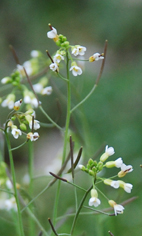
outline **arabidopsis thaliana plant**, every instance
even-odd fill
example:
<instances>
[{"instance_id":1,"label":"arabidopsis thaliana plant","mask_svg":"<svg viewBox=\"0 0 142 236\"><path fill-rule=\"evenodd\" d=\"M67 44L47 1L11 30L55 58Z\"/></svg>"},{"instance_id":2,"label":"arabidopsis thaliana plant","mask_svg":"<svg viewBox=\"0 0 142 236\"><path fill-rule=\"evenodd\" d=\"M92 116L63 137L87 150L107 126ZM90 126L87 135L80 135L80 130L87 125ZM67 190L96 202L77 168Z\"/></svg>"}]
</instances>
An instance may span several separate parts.
<instances>
[{"instance_id":1,"label":"arabidopsis thaliana plant","mask_svg":"<svg viewBox=\"0 0 142 236\"><path fill-rule=\"evenodd\" d=\"M89 62L97 61L103 59L104 59L104 54L102 53L103 54L97 53L93 54L89 59Z\"/></svg>"},{"instance_id":2,"label":"arabidopsis thaliana plant","mask_svg":"<svg viewBox=\"0 0 142 236\"><path fill-rule=\"evenodd\" d=\"M110 206L114 208L114 212L116 216L119 214L123 214L123 210L126 209L121 205L117 204L115 201L111 200L108 201L108 202Z\"/></svg>"},{"instance_id":3,"label":"arabidopsis thaliana plant","mask_svg":"<svg viewBox=\"0 0 142 236\"><path fill-rule=\"evenodd\" d=\"M42 84L38 83L36 84L35 85L34 83L33 88L36 93L41 93L41 92L43 88Z\"/></svg>"}]
</instances>

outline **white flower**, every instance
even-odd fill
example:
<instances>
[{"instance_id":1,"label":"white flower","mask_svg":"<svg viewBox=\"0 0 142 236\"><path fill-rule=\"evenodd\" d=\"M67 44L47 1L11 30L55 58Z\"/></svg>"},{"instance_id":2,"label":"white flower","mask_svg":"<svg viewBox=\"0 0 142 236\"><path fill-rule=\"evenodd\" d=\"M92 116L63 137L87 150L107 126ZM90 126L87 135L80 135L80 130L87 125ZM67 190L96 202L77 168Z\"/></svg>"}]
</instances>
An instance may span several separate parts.
<instances>
[{"instance_id":1,"label":"white flower","mask_svg":"<svg viewBox=\"0 0 142 236\"><path fill-rule=\"evenodd\" d=\"M34 120L34 128L33 126L34 130L36 130L40 128L40 124L38 120ZM29 123L29 126L31 130L32 128L32 119Z\"/></svg>"},{"instance_id":2,"label":"white flower","mask_svg":"<svg viewBox=\"0 0 142 236\"><path fill-rule=\"evenodd\" d=\"M15 111L19 110L20 107L22 103L22 99L19 100L14 103L14 110L17 110Z\"/></svg>"},{"instance_id":3,"label":"white flower","mask_svg":"<svg viewBox=\"0 0 142 236\"><path fill-rule=\"evenodd\" d=\"M119 178L123 177L128 173L133 171L133 167L130 165L125 165L124 162L121 166L121 171L118 173L118 177L121 177Z\"/></svg>"},{"instance_id":4,"label":"white flower","mask_svg":"<svg viewBox=\"0 0 142 236\"><path fill-rule=\"evenodd\" d=\"M5 200L4 206L5 204L5 209L9 211L9 210L13 209L13 210L17 211L17 207L16 200L13 196L12 198Z\"/></svg>"},{"instance_id":5,"label":"white flower","mask_svg":"<svg viewBox=\"0 0 142 236\"><path fill-rule=\"evenodd\" d=\"M119 188L119 182L118 181L114 181L110 179L105 179L104 182L104 184L109 185L114 188L116 189Z\"/></svg>"},{"instance_id":6,"label":"white flower","mask_svg":"<svg viewBox=\"0 0 142 236\"><path fill-rule=\"evenodd\" d=\"M133 185L129 183L126 183L120 180L118 180L120 187L124 189L127 193L131 193L131 191L133 187Z\"/></svg>"},{"instance_id":7,"label":"white flower","mask_svg":"<svg viewBox=\"0 0 142 236\"><path fill-rule=\"evenodd\" d=\"M10 180L9 179L6 181L6 185L8 189L12 189L13 187L13 186Z\"/></svg>"},{"instance_id":8,"label":"white flower","mask_svg":"<svg viewBox=\"0 0 142 236\"><path fill-rule=\"evenodd\" d=\"M101 204L101 202L98 198L94 197L90 198L89 202L89 206L95 206L96 207Z\"/></svg>"},{"instance_id":9,"label":"white flower","mask_svg":"<svg viewBox=\"0 0 142 236\"><path fill-rule=\"evenodd\" d=\"M49 66L52 71L59 71L59 68L56 62L53 63L49 65Z\"/></svg>"},{"instance_id":10,"label":"white flower","mask_svg":"<svg viewBox=\"0 0 142 236\"><path fill-rule=\"evenodd\" d=\"M3 100L3 102L1 104L2 107L9 107L7 108L12 109L14 107L15 95L13 94L9 94L5 100Z\"/></svg>"},{"instance_id":11,"label":"white flower","mask_svg":"<svg viewBox=\"0 0 142 236\"><path fill-rule=\"evenodd\" d=\"M55 56L53 57L53 61L56 63L60 63L61 60L64 60L64 57L60 54L59 53L55 54Z\"/></svg>"},{"instance_id":12,"label":"white flower","mask_svg":"<svg viewBox=\"0 0 142 236\"><path fill-rule=\"evenodd\" d=\"M95 206L96 207L101 204L101 202L98 198L98 193L96 189L92 189L91 192L91 198L89 200L89 206Z\"/></svg>"},{"instance_id":13,"label":"white flower","mask_svg":"<svg viewBox=\"0 0 142 236\"><path fill-rule=\"evenodd\" d=\"M48 86L44 88L43 89L41 92L42 95L50 95L52 92L53 91L51 86Z\"/></svg>"},{"instance_id":14,"label":"white flower","mask_svg":"<svg viewBox=\"0 0 142 236\"><path fill-rule=\"evenodd\" d=\"M13 124L11 133L15 139L18 139L19 136L22 135L22 131L21 130L16 127L18 126L14 126Z\"/></svg>"},{"instance_id":15,"label":"white flower","mask_svg":"<svg viewBox=\"0 0 142 236\"><path fill-rule=\"evenodd\" d=\"M72 47L71 52L74 56L78 56L79 55L83 56L85 53L86 49L87 48L79 45L75 45L77 46Z\"/></svg>"},{"instance_id":16,"label":"white flower","mask_svg":"<svg viewBox=\"0 0 142 236\"><path fill-rule=\"evenodd\" d=\"M103 54L97 53L96 53L92 55L89 59L90 62L97 61L103 59L104 59L104 54L102 53Z\"/></svg>"},{"instance_id":17,"label":"white flower","mask_svg":"<svg viewBox=\"0 0 142 236\"><path fill-rule=\"evenodd\" d=\"M107 160L109 156L113 155L115 152L113 147L108 147L108 144L105 148L105 154L104 152L100 158L100 161L103 162Z\"/></svg>"},{"instance_id":18,"label":"white flower","mask_svg":"<svg viewBox=\"0 0 142 236\"><path fill-rule=\"evenodd\" d=\"M55 39L57 36L57 30L53 27L52 26L52 30L48 32L47 33L47 37L53 39Z\"/></svg>"},{"instance_id":19,"label":"white flower","mask_svg":"<svg viewBox=\"0 0 142 236\"><path fill-rule=\"evenodd\" d=\"M23 65L28 75L31 75L33 72L32 63L30 61L26 61L26 63L25 61Z\"/></svg>"},{"instance_id":20,"label":"white flower","mask_svg":"<svg viewBox=\"0 0 142 236\"><path fill-rule=\"evenodd\" d=\"M9 77L4 77L1 81L2 84L6 84L10 82L11 80L11 78Z\"/></svg>"},{"instance_id":21,"label":"white flower","mask_svg":"<svg viewBox=\"0 0 142 236\"><path fill-rule=\"evenodd\" d=\"M121 167L123 163L122 158L119 158L114 161L105 162L107 163L104 165L108 168L116 167L119 168Z\"/></svg>"},{"instance_id":22,"label":"white flower","mask_svg":"<svg viewBox=\"0 0 142 236\"><path fill-rule=\"evenodd\" d=\"M122 166L123 162L122 158L119 158L115 160L115 165L118 169L119 168Z\"/></svg>"},{"instance_id":23,"label":"white flower","mask_svg":"<svg viewBox=\"0 0 142 236\"><path fill-rule=\"evenodd\" d=\"M41 93L42 89L43 89L43 85L39 83L35 84L34 83L33 88L36 93Z\"/></svg>"},{"instance_id":24,"label":"white flower","mask_svg":"<svg viewBox=\"0 0 142 236\"><path fill-rule=\"evenodd\" d=\"M111 200L110 200L107 202L111 205L110 206L114 208L114 212L116 216L119 214L123 214L123 210L126 209L121 205L117 204L115 201Z\"/></svg>"},{"instance_id":25,"label":"white flower","mask_svg":"<svg viewBox=\"0 0 142 236\"><path fill-rule=\"evenodd\" d=\"M75 76L83 74L82 73L82 69L76 65L72 65L74 66L71 66L70 71L72 71L72 74Z\"/></svg>"},{"instance_id":26,"label":"white flower","mask_svg":"<svg viewBox=\"0 0 142 236\"><path fill-rule=\"evenodd\" d=\"M133 167L130 165L126 165L123 163L121 167L121 170L128 173L133 171Z\"/></svg>"},{"instance_id":27,"label":"white flower","mask_svg":"<svg viewBox=\"0 0 142 236\"><path fill-rule=\"evenodd\" d=\"M31 53L31 57L35 58L39 56L39 51L35 50L32 50Z\"/></svg>"},{"instance_id":28,"label":"white flower","mask_svg":"<svg viewBox=\"0 0 142 236\"><path fill-rule=\"evenodd\" d=\"M31 132L27 134L27 139L30 139L31 141L35 141L39 138L39 134L37 132L33 133Z\"/></svg>"},{"instance_id":29,"label":"white flower","mask_svg":"<svg viewBox=\"0 0 142 236\"><path fill-rule=\"evenodd\" d=\"M38 100L36 98L32 98L34 99L31 99L31 105L34 107L32 108L37 108L38 106Z\"/></svg>"},{"instance_id":30,"label":"white flower","mask_svg":"<svg viewBox=\"0 0 142 236\"><path fill-rule=\"evenodd\" d=\"M109 156L113 155L115 152L114 153L114 148L112 147L108 147L108 144L105 148L105 153Z\"/></svg>"}]
</instances>

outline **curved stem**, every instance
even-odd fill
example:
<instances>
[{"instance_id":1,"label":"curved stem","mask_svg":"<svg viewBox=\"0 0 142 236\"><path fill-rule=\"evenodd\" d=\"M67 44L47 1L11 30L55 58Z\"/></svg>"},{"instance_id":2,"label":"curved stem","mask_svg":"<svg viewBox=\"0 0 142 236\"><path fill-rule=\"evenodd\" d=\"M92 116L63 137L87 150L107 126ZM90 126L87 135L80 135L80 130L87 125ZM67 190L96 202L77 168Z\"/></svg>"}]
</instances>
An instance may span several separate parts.
<instances>
[{"instance_id":1,"label":"curved stem","mask_svg":"<svg viewBox=\"0 0 142 236\"><path fill-rule=\"evenodd\" d=\"M39 106L39 108L41 111L53 125L59 129L62 130L62 128L57 124L55 124L57 123L53 121L44 110L42 106Z\"/></svg>"},{"instance_id":2,"label":"curved stem","mask_svg":"<svg viewBox=\"0 0 142 236\"><path fill-rule=\"evenodd\" d=\"M72 235L76 224L77 220L78 217L82 207L86 198L88 194L92 188L92 185L86 192L83 197L81 201L76 214L74 218L71 230L71 233L70 234Z\"/></svg>"},{"instance_id":3,"label":"curved stem","mask_svg":"<svg viewBox=\"0 0 142 236\"><path fill-rule=\"evenodd\" d=\"M18 194L16 186L16 181L15 170L14 166L13 157L11 149L10 141L9 140L8 134L6 131L5 133L7 144L9 155L11 170L13 182L13 184L15 196L16 201L17 205L18 216L19 226L20 232L20 236L24 236L24 232L23 227L22 218L20 210L20 205L19 201Z\"/></svg>"},{"instance_id":4,"label":"curved stem","mask_svg":"<svg viewBox=\"0 0 142 236\"><path fill-rule=\"evenodd\" d=\"M97 85L95 84L91 90L86 97L73 108L71 109L71 113L75 110L81 105L91 96L95 89L96 89Z\"/></svg>"}]
</instances>

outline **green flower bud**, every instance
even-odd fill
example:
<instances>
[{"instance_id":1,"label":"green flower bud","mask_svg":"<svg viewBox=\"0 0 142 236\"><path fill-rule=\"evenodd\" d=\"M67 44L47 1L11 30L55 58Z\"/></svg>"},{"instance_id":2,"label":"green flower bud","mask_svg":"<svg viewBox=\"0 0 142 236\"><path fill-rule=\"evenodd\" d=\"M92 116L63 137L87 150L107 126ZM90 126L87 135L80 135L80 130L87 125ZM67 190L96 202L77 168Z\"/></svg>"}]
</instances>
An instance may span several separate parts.
<instances>
[{"instance_id":1,"label":"green flower bud","mask_svg":"<svg viewBox=\"0 0 142 236\"><path fill-rule=\"evenodd\" d=\"M100 161L97 166L97 168L100 172L103 168L103 162Z\"/></svg>"},{"instance_id":2,"label":"green flower bud","mask_svg":"<svg viewBox=\"0 0 142 236\"><path fill-rule=\"evenodd\" d=\"M24 131L28 130L27 129L26 125L23 123L21 124L20 125L20 129Z\"/></svg>"},{"instance_id":3,"label":"green flower bud","mask_svg":"<svg viewBox=\"0 0 142 236\"><path fill-rule=\"evenodd\" d=\"M69 41L64 41L66 42L61 43L61 46L67 48L69 47Z\"/></svg>"}]
</instances>

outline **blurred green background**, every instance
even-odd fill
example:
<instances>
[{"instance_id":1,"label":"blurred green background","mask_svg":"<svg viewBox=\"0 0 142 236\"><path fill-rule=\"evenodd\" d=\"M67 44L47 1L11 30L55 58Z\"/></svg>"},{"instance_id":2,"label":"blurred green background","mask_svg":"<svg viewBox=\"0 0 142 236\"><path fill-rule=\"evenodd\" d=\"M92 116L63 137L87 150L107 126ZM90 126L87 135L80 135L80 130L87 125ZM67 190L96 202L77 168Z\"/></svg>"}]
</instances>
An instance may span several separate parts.
<instances>
[{"instance_id":1,"label":"blurred green background","mask_svg":"<svg viewBox=\"0 0 142 236\"><path fill-rule=\"evenodd\" d=\"M139 0L123 0L118 1L108 0L80 0L76 1L58 0L14 0L10 1L6 0L0 0L0 20L1 24L0 43L0 77L2 78L10 74L15 67L15 63L8 45L13 45L20 59L21 63L29 59L31 50L39 50L46 54L44 50L48 49L52 55L57 48L52 40L47 39L46 33L49 31L48 23L50 23L57 29L59 33L66 35L71 44L79 44L87 47L87 54L88 58L94 52L103 52L104 41L108 39L108 48L105 68L101 80L97 89L84 105L80 108L80 112L75 112L72 122L72 126L80 138L80 145L84 145L85 151L86 159L92 157L97 150L105 143L115 148L115 159L121 156L126 164L130 164L134 166L134 171L125 177L124 181L132 183L134 187L130 195L126 193L122 195L123 191L120 191L119 202L133 196L140 196L136 201L126 206L124 214L117 217L95 216L81 216L76 227L75 235L79 235L84 231L88 235L104 236L108 234L109 229L115 236L142 235L142 200L141 202L142 193L141 182L142 170L139 165L142 164L142 156L141 139L142 127L141 123L142 117L141 107L142 95L141 91L142 85L141 73L142 63L142 20L141 16L142 8L142 2ZM85 72L81 77L73 78L73 83L79 90L80 98L83 98L91 89L98 74L101 63L96 61L96 64L86 64ZM49 202L55 194L56 185L51 190L50 194L46 193L37 200L37 206L38 216L47 228L47 218L51 215L53 203ZM12 236L16 234L14 225L10 221L10 216L2 212L0 215L0 235L5 236ZM35 147L38 154L36 154L35 167L38 173L42 170L45 159L37 155L45 156L48 149L42 141L37 142ZM43 129L41 132L46 141L53 143L51 153L60 148L61 144L56 137L61 138L60 134L56 133L56 129L50 131ZM52 118L56 118L56 97L60 100L60 96L54 91L50 98L46 99L43 104ZM62 192L62 196L65 202L61 202L61 211L59 215L65 212L65 206L72 205L72 189L66 190L66 185ZM20 175L21 169L24 175L23 164L26 166L27 160L27 154L23 153L21 157L15 151L15 158L17 165L17 175ZM46 184L47 179L43 179L42 183L37 181L35 186L35 196ZM77 181L87 188L88 184L86 180L85 175L81 173L81 177L77 173ZM107 187L109 199L115 197L117 191ZM65 104L61 102L63 115L59 122L62 126L64 123ZM3 123L8 109L1 109L1 123ZM71 221L67 221L65 232L70 227ZM58 82L62 92L65 93L65 88ZM40 114L38 111L37 117L39 120ZM44 117L40 118L44 121ZM48 213L46 209L50 209Z\"/></svg>"}]
</instances>

